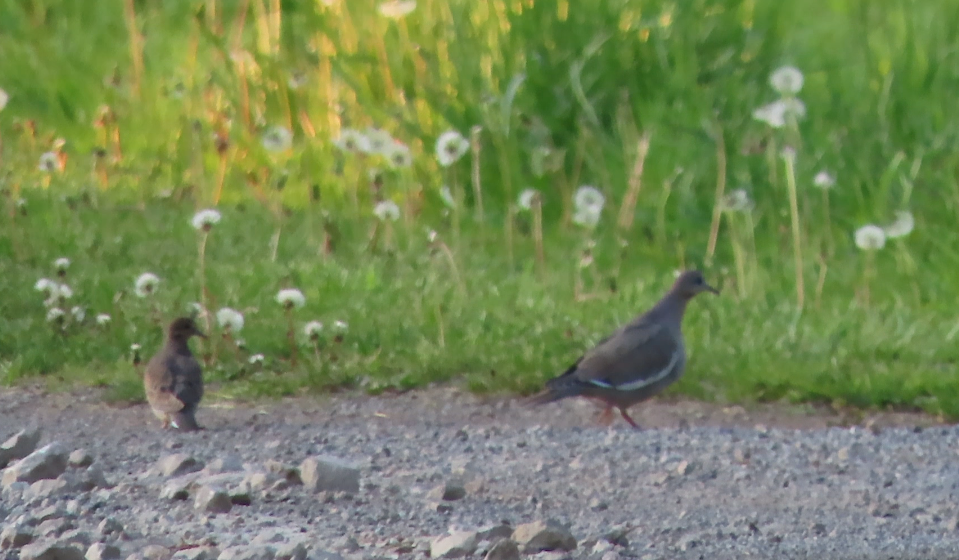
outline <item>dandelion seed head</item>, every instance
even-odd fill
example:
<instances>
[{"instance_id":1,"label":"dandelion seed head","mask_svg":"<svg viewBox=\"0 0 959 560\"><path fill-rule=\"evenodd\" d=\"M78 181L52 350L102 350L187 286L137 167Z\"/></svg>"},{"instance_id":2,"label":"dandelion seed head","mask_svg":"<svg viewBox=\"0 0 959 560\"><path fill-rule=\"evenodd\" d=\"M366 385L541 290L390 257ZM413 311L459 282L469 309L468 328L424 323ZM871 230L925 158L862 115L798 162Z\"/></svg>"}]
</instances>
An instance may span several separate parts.
<instances>
[{"instance_id":1,"label":"dandelion seed head","mask_svg":"<svg viewBox=\"0 0 959 560\"><path fill-rule=\"evenodd\" d=\"M578 188L574 196L574 202L575 210L573 218L573 222L588 229L592 229L596 227L600 220L605 203L605 197L599 190L589 185Z\"/></svg>"},{"instance_id":2,"label":"dandelion seed head","mask_svg":"<svg viewBox=\"0 0 959 560\"><path fill-rule=\"evenodd\" d=\"M135 292L138 297L144 298L154 294L160 281L159 277L150 272L145 272L138 277L135 282Z\"/></svg>"},{"instance_id":3,"label":"dandelion seed head","mask_svg":"<svg viewBox=\"0 0 959 560\"><path fill-rule=\"evenodd\" d=\"M248 358L249 364L253 365L257 365L265 363L265 356L260 353L252 355Z\"/></svg>"},{"instance_id":4,"label":"dandelion seed head","mask_svg":"<svg viewBox=\"0 0 959 560\"><path fill-rule=\"evenodd\" d=\"M135 353L139 352L142 348L140 344L136 343L132 343L130 347L131 352Z\"/></svg>"},{"instance_id":5,"label":"dandelion seed head","mask_svg":"<svg viewBox=\"0 0 959 560\"><path fill-rule=\"evenodd\" d=\"M451 130L440 135L436 143L436 156L439 164L443 167L448 167L464 156L469 149L469 141L457 131Z\"/></svg>"},{"instance_id":6,"label":"dandelion seed head","mask_svg":"<svg viewBox=\"0 0 959 560\"><path fill-rule=\"evenodd\" d=\"M6 91L1 88L0 89L0 112L4 109L7 104L9 100L9 96Z\"/></svg>"},{"instance_id":7,"label":"dandelion seed head","mask_svg":"<svg viewBox=\"0 0 959 560\"><path fill-rule=\"evenodd\" d=\"M82 323L86 317L86 311L82 307L78 306L71 307L71 314L74 320L79 323Z\"/></svg>"},{"instance_id":8,"label":"dandelion seed head","mask_svg":"<svg viewBox=\"0 0 959 560\"><path fill-rule=\"evenodd\" d=\"M72 298L74 294L72 289L68 285L64 284L58 284L55 292L50 295L57 297L64 300Z\"/></svg>"},{"instance_id":9,"label":"dandelion seed head","mask_svg":"<svg viewBox=\"0 0 959 560\"><path fill-rule=\"evenodd\" d=\"M314 320L309 322L304 325L303 331L307 338L312 340L316 340L319 336L323 329L323 323L319 321Z\"/></svg>"},{"instance_id":10,"label":"dandelion seed head","mask_svg":"<svg viewBox=\"0 0 959 560\"><path fill-rule=\"evenodd\" d=\"M873 251L881 249L885 246L886 240L886 234L882 228L875 225L870 224L861 227L855 231L854 238L856 246L862 250L869 251Z\"/></svg>"},{"instance_id":11,"label":"dandelion seed head","mask_svg":"<svg viewBox=\"0 0 959 560\"><path fill-rule=\"evenodd\" d=\"M575 212L572 219L574 223L588 229L594 229L599 223L601 216L601 210L594 207L586 207L588 208L579 209Z\"/></svg>"},{"instance_id":12,"label":"dandelion seed head","mask_svg":"<svg viewBox=\"0 0 959 560\"><path fill-rule=\"evenodd\" d=\"M302 308L306 302L305 297L300 290L294 288L280 289L276 296L276 301L281 305L288 309L293 308Z\"/></svg>"},{"instance_id":13,"label":"dandelion seed head","mask_svg":"<svg viewBox=\"0 0 959 560\"><path fill-rule=\"evenodd\" d=\"M539 196L539 192L535 189L531 188L527 188L522 191L519 196L517 202L518 208L525 211L531 210L534 202Z\"/></svg>"},{"instance_id":14,"label":"dandelion seed head","mask_svg":"<svg viewBox=\"0 0 959 560\"><path fill-rule=\"evenodd\" d=\"M399 142L393 142L392 145L384 155L392 168L401 168L410 167L412 164L412 155L408 146Z\"/></svg>"},{"instance_id":15,"label":"dandelion seed head","mask_svg":"<svg viewBox=\"0 0 959 560\"><path fill-rule=\"evenodd\" d=\"M791 146L785 146L781 151L780 156L786 161L794 165L797 155L796 149Z\"/></svg>"},{"instance_id":16,"label":"dandelion seed head","mask_svg":"<svg viewBox=\"0 0 959 560\"><path fill-rule=\"evenodd\" d=\"M904 237L910 234L915 229L915 222L913 214L909 211L897 211L895 221L891 224L883 228L885 235L887 239L895 239Z\"/></svg>"},{"instance_id":17,"label":"dandelion seed head","mask_svg":"<svg viewBox=\"0 0 959 560\"><path fill-rule=\"evenodd\" d=\"M366 135L359 131L354 129L343 129L334 143L340 150L352 153L369 153L372 151L370 141Z\"/></svg>"},{"instance_id":18,"label":"dandelion seed head","mask_svg":"<svg viewBox=\"0 0 959 560\"><path fill-rule=\"evenodd\" d=\"M41 278L34 284L34 289L47 295L52 295L58 288L58 283L51 280L47 278Z\"/></svg>"},{"instance_id":19,"label":"dandelion seed head","mask_svg":"<svg viewBox=\"0 0 959 560\"><path fill-rule=\"evenodd\" d=\"M388 151L394 143L392 136L387 131L377 128L371 127L366 129L365 134L369 148L369 153L376 154L386 155Z\"/></svg>"},{"instance_id":20,"label":"dandelion seed head","mask_svg":"<svg viewBox=\"0 0 959 560\"><path fill-rule=\"evenodd\" d=\"M450 208L454 208L456 203L450 188L448 185L442 185L440 189L439 193L442 200L445 205Z\"/></svg>"},{"instance_id":21,"label":"dandelion seed head","mask_svg":"<svg viewBox=\"0 0 959 560\"><path fill-rule=\"evenodd\" d=\"M242 350L247 348L246 347L246 343L245 339L241 338L234 338L234 343L237 348Z\"/></svg>"},{"instance_id":22,"label":"dandelion seed head","mask_svg":"<svg viewBox=\"0 0 959 560\"><path fill-rule=\"evenodd\" d=\"M798 68L791 66L783 66L774 71L770 77L770 83L775 90L782 95L787 96L791 96L797 94L802 88L804 81L803 73Z\"/></svg>"},{"instance_id":23,"label":"dandelion seed head","mask_svg":"<svg viewBox=\"0 0 959 560\"><path fill-rule=\"evenodd\" d=\"M62 321L66 314L61 308L57 307L53 307L48 310L46 316L46 321L51 323L56 322Z\"/></svg>"},{"instance_id":24,"label":"dandelion seed head","mask_svg":"<svg viewBox=\"0 0 959 560\"><path fill-rule=\"evenodd\" d=\"M285 151L292 146L293 135L289 130L281 126L272 126L265 131L261 139L262 146L270 151L275 152Z\"/></svg>"},{"instance_id":25,"label":"dandelion seed head","mask_svg":"<svg viewBox=\"0 0 959 560\"><path fill-rule=\"evenodd\" d=\"M407 15L414 11L416 7L416 3L415 0L391 0L378 4L378 12L385 17L393 19L398 19Z\"/></svg>"},{"instance_id":26,"label":"dandelion seed head","mask_svg":"<svg viewBox=\"0 0 959 560\"><path fill-rule=\"evenodd\" d=\"M780 128L784 126L789 118L792 117L798 120L805 117L806 113L806 108L803 102L798 99L792 98L778 100L758 108L753 113L753 118L757 120L761 121L774 128Z\"/></svg>"},{"instance_id":27,"label":"dandelion seed head","mask_svg":"<svg viewBox=\"0 0 959 560\"><path fill-rule=\"evenodd\" d=\"M218 310L216 314L217 323L221 328L229 330L233 334L239 333L242 329L244 325L244 318L243 314L236 310L228 307L225 307Z\"/></svg>"},{"instance_id":28,"label":"dandelion seed head","mask_svg":"<svg viewBox=\"0 0 959 560\"><path fill-rule=\"evenodd\" d=\"M814 185L819 188L825 190L831 189L835 184L835 178L831 174L824 170L817 173L814 178Z\"/></svg>"},{"instance_id":29,"label":"dandelion seed head","mask_svg":"<svg viewBox=\"0 0 959 560\"><path fill-rule=\"evenodd\" d=\"M754 205L748 193L745 189L736 189L726 194L722 203L723 210L731 212L747 212L751 211Z\"/></svg>"},{"instance_id":30,"label":"dandelion seed head","mask_svg":"<svg viewBox=\"0 0 959 560\"><path fill-rule=\"evenodd\" d=\"M373 213L379 220L383 221L387 220L392 221L396 221L400 216L400 208L396 203L390 200L385 200L377 203L374 208Z\"/></svg>"},{"instance_id":31,"label":"dandelion seed head","mask_svg":"<svg viewBox=\"0 0 959 560\"><path fill-rule=\"evenodd\" d=\"M51 151L49 151L42 154L39 159L38 169L43 172L48 173L53 173L59 169L59 159L56 153Z\"/></svg>"},{"instance_id":32,"label":"dandelion seed head","mask_svg":"<svg viewBox=\"0 0 959 560\"><path fill-rule=\"evenodd\" d=\"M340 320L336 320L333 324L333 328L337 331L344 332L348 330L348 323L344 321Z\"/></svg>"},{"instance_id":33,"label":"dandelion seed head","mask_svg":"<svg viewBox=\"0 0 959 560\"><path fill-rule=\"evenodd\" d=\"M60 257L54 261L54 268L59 272L65 272L69 267L71 263L70 259L65 257Z\"/></svg>"},{"instance_id":34,"label":"dandelion seed head","mask_svg":"<svg viewBox=\"0 0 959 560\"><path fill-rule=\"evenodd\" d=\"M100 313L96 315L95 320L96 324L100 326L105 326L110 323L112 319L110 315L104 313Z\"/></svg>"},{"instance_id":35,"label":"dandelion seed head","mask_svg":"<svg viewBox=\"0 0 959 560\"><path fill-rule=\"evenodd\" d=\"M192 225L196 230L201 231L209 232L213 226L220 222L221 218L221 215L219 211L215 209L206 209L198 212L192 217L191 222Z\"/></svg>"},{"instance_id":36,"label":"dandelion seed head","mask_svg":"<svg viewBox=\"0 0 959 560\"><path fill-rule=\"evenodd\" d=\"M432 244L436 241L438 237L438 233L434 230L429 230L427 234L428 241Z\"/></svg>"}]
</instances>

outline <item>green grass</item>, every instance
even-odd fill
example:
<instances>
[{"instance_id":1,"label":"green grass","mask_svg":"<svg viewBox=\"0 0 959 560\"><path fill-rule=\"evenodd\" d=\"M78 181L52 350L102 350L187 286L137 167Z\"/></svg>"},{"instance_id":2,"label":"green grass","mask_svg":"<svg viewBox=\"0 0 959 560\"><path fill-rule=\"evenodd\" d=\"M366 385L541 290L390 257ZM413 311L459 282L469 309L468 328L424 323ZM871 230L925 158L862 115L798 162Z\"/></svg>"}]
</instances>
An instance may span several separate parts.
<instances>
[{"instance_id":1,"label":"green grass","mask_svg":"<svg viewBox=\"0 0 959 560\"><path fill-rule=\"evenodd\" d=\"M700 266L724 294L693 301L685 323L691 357L687 374L673 391L719 401L786 400L916 408L959 418L958 301L959 121L953 94L959 84L959 6L947 0L836 0L793 3L723 0L686 2L598 1L586 8L558 1L418 2L415 12L397 21L378 15L374 2L275 1L167 3L103 2L91 7L59 0L26 0L0 5L0 86L11 98L0 114L0 184L4 217L0 241L0 383L39 378L110 386L118 399L140 394L129 345L140 343L146 356L161 342L161 325L202 298L193 212L218 202L224 220L210 232L205 258L209 309L230 306L246 313L245 350L238 351L214 329L210 375L224 394L274 395L352 387L380 390L455 379L478 391L531 391L576 358L582 350L661 296L678 268ZM381 126L412 149L413 166L394 170L379 159L343 155L332 143L342 127ZM753 109L777 99L768 76L783 63L803 69L806 118L772 130L752 117ZM51 325L35 284L60 256L73 260L65 278L88 317L82 324ZM916 215L917 230L871 255L855 248L852 232L866 223L887 224L904 208ZM570 222L572 192L581 184L597 185L608 197L601 221L592 235ZM433 155L435 139L449 128L468 134L478 124L480 153L442 169ZM617 226L642 133L651 139L631 228ZM537 263L532 217L509 209L526 186L542 191L544 263ZM273 297L289 285L303 290L308 304L294 313L299 361L291 365L286 315ZM718 182L725 193L743 187L754 203L749 213L724 212L709 256ZM389 237L371 213L375 195L394 199L404 212ZM273 125L293 131L293 147L276 153L263 148L260 138ZM136 298L133 281L146 270L162 277L155 298ZM62 137L64 170L46 174L37 165ZM317 351L299 332L313 318L328 324ZM461 210L449 213L438 195L444 183L463 195ZM838 179L825 196L812 179L824 168ZM580 270L581 249L589 236L596 242L594 263ZM535 155L547 148L560 164L542 173ZM350 324L342 342L334 342L329 327L337 318ZM792 175L778 154L785 144L798 153ZM792 192L802 251L794 254ZM478 172L483 200L482 220L471 177ZM97 327L91 318L100 311L113 317L108 327ZM379 195L371 193L369 171L380 169ZM267 356L263 368L246 363L253 352ZM797 276L805 285L802 311L797 307ZM427 240L432 229L451 252ZM591 298L577 298L580 275ZM336 242L328 255L323 249L327 234ZM274 261L270 240L281 231Z\"/></svg>"}]
</instances>

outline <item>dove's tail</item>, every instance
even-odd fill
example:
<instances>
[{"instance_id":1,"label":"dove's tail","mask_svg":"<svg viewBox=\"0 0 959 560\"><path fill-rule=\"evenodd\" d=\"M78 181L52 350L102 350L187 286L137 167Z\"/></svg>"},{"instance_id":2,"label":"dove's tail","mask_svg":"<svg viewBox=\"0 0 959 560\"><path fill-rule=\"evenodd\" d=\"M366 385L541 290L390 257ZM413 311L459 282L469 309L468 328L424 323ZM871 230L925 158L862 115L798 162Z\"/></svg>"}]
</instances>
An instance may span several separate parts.
<instances>
[{"instance_id":1,"label":"dove's tail","mask_svg":"<svg viewBox=\"0 0 959 560\"><path fill-rule=\"evenodd\" d=\"M588 386L572 374L576 371L576 365L574 365L561 375L548 381L544 390L539 393L528 398L529 405L540 405L550 403L570 397L583 395Z\"/></svg>"},{"instance_id":2,"label":"dove's tail","mask_svg":"<svg viewBox=\"0 0 959 560\"><path fill-rule=\"evenodd\" d=\"M183 431L192 431L199 430L202 428L197 424L193 410L182 410L171 415L171 424L173 427Z\"/></svg>"}]
</instances>

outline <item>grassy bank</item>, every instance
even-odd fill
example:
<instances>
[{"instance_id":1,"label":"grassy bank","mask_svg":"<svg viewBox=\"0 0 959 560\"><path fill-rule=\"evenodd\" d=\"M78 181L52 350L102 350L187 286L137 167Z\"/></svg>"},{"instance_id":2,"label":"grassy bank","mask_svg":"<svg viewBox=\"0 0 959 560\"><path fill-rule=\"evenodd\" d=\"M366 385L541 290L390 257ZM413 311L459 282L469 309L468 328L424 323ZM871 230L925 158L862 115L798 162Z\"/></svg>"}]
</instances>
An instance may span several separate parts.
<instances>
[{"instance_id":1,"label":"grassy bank","mask_svg":"<svg viewBox=\"0 0 959 560\"><path fill-rule=\"evenodd\" d=\"M676 390L698 397L733 401L784 399L917 408L959 417L956 365L957 302L957 112L951 94L958 82L959 9L948 2L814 2L798 8L771 2L598 2L588 11L563 2L418 2L408 15L395 14L405 3L258 1L226 3L211 1L161 7L111 1L85 8L66 2L8 2L0 12L0 86L10 97L0 116L4 226L0 232L0 378L9 383L35 376L108 385L127 398L139 392L130 346L140 344L144 358L158 346L161 323L201 302L215 341L202 347L222 392L276 394L350 386L378 389L457 379L478 390L532 390L616 325L658 298L680 267L701 267L724 295L694 301L687 319L691 366ZM354 153L335 141L374 126L391 138L379 153ZM574 198L581 185L595 185L606 198L595 219L583 220ZM770 78L781 66L796 66L804 74L801 89L777 91ZM436 139L451 129L464 137L459 159L436 156ZM33 287L43 277L71 286L72 296L48 303ZM214 315L223 306L244 313L243 329L227 336ZM190 225L195 211L217 206L223 219L204 234ZM274 300L281 288L298 288L307 302L288 311ZM138 298L134 281L147 271L161 278L154 294ZM372 210L385 200L397 203L398 220L377 218ZM885 240L855 239L857 230L874 223ZM531 187L543 205L525 209L518 199ZM769 114L797 98L806 111ZM313 340L302 331L314 319L326 326ZM60 256L72 260L60 278L53 264Z\"/></svg>"}]
</instances>

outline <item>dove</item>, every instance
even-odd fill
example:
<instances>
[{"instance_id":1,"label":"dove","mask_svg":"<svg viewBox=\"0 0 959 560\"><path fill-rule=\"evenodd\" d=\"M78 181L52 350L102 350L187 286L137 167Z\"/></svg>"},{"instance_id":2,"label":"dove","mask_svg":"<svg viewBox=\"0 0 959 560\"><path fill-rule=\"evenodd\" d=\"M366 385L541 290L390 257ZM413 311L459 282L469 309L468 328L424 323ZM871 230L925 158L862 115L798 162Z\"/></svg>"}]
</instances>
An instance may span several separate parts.
<instances>
[{"instance_id":1,"label":"dove","mask_svg":"<svg viewBox=\"0 0 959 560\"><path fill-rule=\"evenodd\" d=\"M612 409L617 408L625 421L635 428L640 428L627 412L628 408L659 393L682 376L686 363L686 352L681 327L687 303L701 292L720 293L707 283L702 273L694 269L680 274L667 294L651 308L605 338L584 354L562 374L548 381L543 391L530 399L532 404L544 404L576 396L594 398L604 402L606 406L600 418L611 420Z\"/></svg>"}]
</instances>

